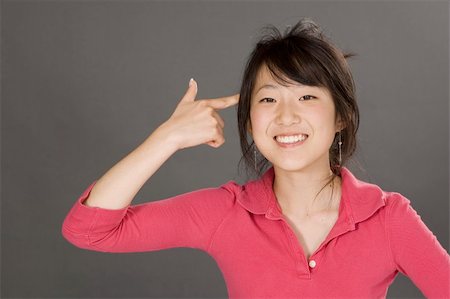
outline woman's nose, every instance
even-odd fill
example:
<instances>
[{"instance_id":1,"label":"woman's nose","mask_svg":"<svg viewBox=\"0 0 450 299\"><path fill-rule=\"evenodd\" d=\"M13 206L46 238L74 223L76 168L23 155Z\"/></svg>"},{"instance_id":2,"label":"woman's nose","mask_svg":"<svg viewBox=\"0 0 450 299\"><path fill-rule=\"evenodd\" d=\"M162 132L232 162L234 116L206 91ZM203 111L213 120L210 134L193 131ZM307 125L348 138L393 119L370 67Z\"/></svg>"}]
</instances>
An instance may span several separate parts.
<instances>
[{"instance_id":1,"label":"woman's nose","mask_svg":"<svg viewBox=\"0 0 450 299\"><path fill-rule=\"evenodd\" d=\"M277 123L280 125L290 125L293 123L297 123L300 121L300 117L297 110L293 105L289 105L288 103L280 103L276 112L277 113L276 118Z\"/></svg>"}]
</instances>

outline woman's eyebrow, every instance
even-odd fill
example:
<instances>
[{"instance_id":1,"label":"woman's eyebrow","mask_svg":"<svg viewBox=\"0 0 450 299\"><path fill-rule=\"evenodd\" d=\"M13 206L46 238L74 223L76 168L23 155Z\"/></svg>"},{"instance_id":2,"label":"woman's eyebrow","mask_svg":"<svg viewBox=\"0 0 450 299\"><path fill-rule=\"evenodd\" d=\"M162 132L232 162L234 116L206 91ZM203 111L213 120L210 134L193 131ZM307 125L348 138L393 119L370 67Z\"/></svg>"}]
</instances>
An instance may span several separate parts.
<instances>
[{"instance_id":1,"label":"woman's eyebrow","mask_svg":"<svg viewBox=\"0 0 450 299\"><path fill-rule=\"evenodd\" d=\"M260 90L264 88L271 89L278 89L278 86L270 84L265 84L263 85L256 90L255 94L257 94ZM299 83L294 86L296 87L308 87L307 85L303 85Z\"/></svg>"},{"instance_id":2,"label":"woman's eyebrow","mask_svg":"<svg viewBox=\"0 0 450 299\"><path fill-rule=\"evenodd\" d=\"M278 86L273 85L269 84L265 84L263 85L257 89L256 93L258 93L261 89L265 88L272 89L278 89Z\"/></svg>"}]
</instances>

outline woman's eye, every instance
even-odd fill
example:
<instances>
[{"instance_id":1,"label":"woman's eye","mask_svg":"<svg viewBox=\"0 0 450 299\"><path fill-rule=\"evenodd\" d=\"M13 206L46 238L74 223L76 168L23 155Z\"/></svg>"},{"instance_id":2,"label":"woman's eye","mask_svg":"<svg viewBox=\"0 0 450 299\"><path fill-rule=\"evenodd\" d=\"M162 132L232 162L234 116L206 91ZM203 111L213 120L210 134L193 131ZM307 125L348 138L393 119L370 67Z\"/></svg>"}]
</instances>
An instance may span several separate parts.
<instances>
[{"instance_id":1,"label":"woman's eye","mask_svg":"<svg viewBox=\"0 0 450 299\"><path fill-rule=\"evenodd\" d=\"M300 99L304 98L305 100L309 100L316 97L310 95L306 95L301 97L300 98Z\"/></svg>"},{"instance_id":2,"label":"woman's eye","mask_svg":"<svg viewBox=\"0 0 450 299\"><path fill-rule=\"evenodd\" d=\"M264 98L259 101L261 102L265 102L267 99L267 102L272 102L275 100L272 98Z\"/></svg>"},{"instance_id":3,"label":"woman's eye","mask_svg":"<svg viewBox=\"0 0 450 299\"><path fill-rule=\"evenodd\" d=\"M306 95L299 98L301 99L299 100L303 99L305 99L301 101L308 100L309 100L317 97L310 95ZM272 98L264 98L259 101L261 102L271 102L276 101Z\"/></svg>"}]
</instances>

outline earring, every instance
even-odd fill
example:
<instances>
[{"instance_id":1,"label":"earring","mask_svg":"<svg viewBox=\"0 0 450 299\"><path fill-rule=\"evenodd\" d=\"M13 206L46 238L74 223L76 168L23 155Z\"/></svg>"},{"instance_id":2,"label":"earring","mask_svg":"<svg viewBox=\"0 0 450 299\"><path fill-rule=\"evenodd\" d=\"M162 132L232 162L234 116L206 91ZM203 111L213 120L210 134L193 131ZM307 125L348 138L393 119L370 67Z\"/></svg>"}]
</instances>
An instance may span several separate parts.
<instances>
[{"instance_id":1,"label":"earring","mask_svg":"<svg viewBox=\"0 0 450 299\"><path fill-rule=\"evenodd\" d=\"M339 143L338 141L339 149L339 166L342 166L342 151L341 153L342 149L341 148L342 144L341 135L341 130L339 133Z\"/></svg>"},{"instance_id":2,"label":"earring","mask_svg":"<svg viewBox=\"0 0 450 299\"><path fill-rule=\"evenodd\" d=\"M254 155L254 167L255 171L257 171L256 158L256 146L255 144Z\"/></svg>"}]
</instances>

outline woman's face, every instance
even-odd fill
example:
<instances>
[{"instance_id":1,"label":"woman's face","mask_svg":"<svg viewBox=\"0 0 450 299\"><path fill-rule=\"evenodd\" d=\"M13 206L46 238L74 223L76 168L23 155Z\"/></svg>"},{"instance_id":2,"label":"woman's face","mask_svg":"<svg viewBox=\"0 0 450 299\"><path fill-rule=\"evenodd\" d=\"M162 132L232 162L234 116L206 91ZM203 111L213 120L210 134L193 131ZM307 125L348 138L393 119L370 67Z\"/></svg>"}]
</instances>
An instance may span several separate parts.
<instances>
[{"instance_id":1,"label":"woman's face","mask_svg":"<svg viewBox=\"0 0 450 299\"><path fill-rule=\"evenodd\" d=\"M279 168L289 171L305 169L313 169L320 170L329 169L329 150L335 135L340 129L335 119L335 107L329 91L325 88L306 86L296 83L287 87L278 84L271 75L266 66L263 66L258 73L251 101L249 130L257 147L263 156L273 164L275 168ZM275 138L280 135L290 136L283 139Z\"/></svg>"}]
</instances>

